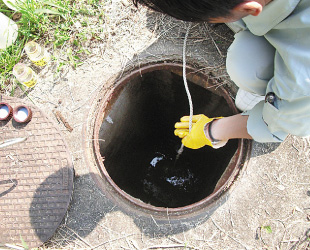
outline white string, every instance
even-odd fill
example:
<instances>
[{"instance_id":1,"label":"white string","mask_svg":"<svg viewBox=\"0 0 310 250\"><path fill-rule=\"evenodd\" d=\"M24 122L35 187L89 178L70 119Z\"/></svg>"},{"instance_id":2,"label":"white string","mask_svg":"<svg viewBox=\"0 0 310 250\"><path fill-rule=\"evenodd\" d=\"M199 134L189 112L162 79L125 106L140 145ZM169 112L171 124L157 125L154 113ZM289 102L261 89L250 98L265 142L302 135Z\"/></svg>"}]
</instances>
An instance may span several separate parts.
<instances>
[{"instance_id":1,"label":"white string","mask_svg":"<svg viewBox=\"0 0 310 250\"><path fill-rule=\"evenodd\" d=\"M191 25L191 23L190 22L186 32L183 45L183 79L185 88L189 103L190 110L189 127L189 132L191 131L192 127L193 108L192 100L191 95L189 90L187 81L186 76L186 45L189 32ZM180 155L183 151L184 147L183 143L178 151L178 153L176 159L178 159Z\"/></svg>"},{"instance_id":2,"label":"white string","mask_svg":"<svg viewBox=\"0 0 310 250\"><path fill-rule=\"evenodd\" d=\"M191 130L192 126L193 108L192 100L191 95L189 90L187 81L186 76L186 45L189 32L191 25L191 23L189 23L189 25L187 28L187 29L184 40L183 49L183 78L184 84L188 99L189 103L190 111L189 128L189 133Z\"/></svg>"}]
</instances>

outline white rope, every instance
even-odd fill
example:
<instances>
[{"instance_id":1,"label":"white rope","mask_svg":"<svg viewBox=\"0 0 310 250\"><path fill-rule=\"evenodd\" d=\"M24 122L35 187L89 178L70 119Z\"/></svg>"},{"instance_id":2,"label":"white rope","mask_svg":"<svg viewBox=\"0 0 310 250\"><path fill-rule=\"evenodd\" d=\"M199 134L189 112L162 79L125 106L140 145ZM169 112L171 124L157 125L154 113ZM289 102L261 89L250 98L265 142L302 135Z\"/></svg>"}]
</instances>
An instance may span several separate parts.
<instances>
[{"instance_id":1,"label":"white rope","mask_svg":"<svg viewBox=\"0 0 310 250\"><path fill-rule=\"evenodd\" d=\"M193 108L192 100L191 95L189 90L187 81L186 76L186 45L189 32L191 26L191 22L187 28L187 29L184 40L183 47L183 79L185 88L189 103L190 110L189 127L189 132L191 131L192 127ZM184 148L184 144L183 143L177 153L176 159L177 161L179 157L182 153Z\"/></svg>"},{"instance_id":2,"label":"white rope","mask_svg":"<svg viewBox=\"0 0 310 250\"><path fill-rule=\"evenodd\" d=\"M183 49L183 78L184 84L188 99L189 103L190 111L189 128L189 133L191 130L192 126L193 108L192 100L191 95L189 90L187 81L186 76L186 45L189 32L191 26L191 22L187 28L187 29L184 40Z\"/></svg>"}]
</instances>

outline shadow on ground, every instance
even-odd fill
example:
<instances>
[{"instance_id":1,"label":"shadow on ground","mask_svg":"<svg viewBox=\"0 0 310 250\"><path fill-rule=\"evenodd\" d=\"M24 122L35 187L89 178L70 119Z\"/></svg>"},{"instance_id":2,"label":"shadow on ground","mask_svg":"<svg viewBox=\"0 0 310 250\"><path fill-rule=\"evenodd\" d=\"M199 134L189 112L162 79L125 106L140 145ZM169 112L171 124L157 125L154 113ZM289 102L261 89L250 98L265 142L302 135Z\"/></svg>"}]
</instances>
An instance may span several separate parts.
<instances>
[{"instance_id":1,"label":"shadow on ground","mask_svg":"<svg viewBox=\"0 0 310 250\"><path fill-rule=\"evenodd\" d=\"M199 221L188 223L176 223L162 224L158 221L156 221L150 217L150 218L136 214L131 214L113 203L113 202L104 195L96 185L90 175L88 174L77 177L74 182L75 186L72 200L70 208L68 212L68 219L63 222L80 236L85 237L90 234L101 220L110 213L120 211L132 218L134 223L139 227L142 233L151 237L166 236L180 233L188 230L196 226L206 220L207 216L203 219L200 218Z\"/></svg>"},{"instance_id":2,"label":"shadow on ground","mask_svg":"<svg viewBox=\"0 0 310 250\"><path fill-rule=\"evenodd\" d=\"M65 214L62 207L60 213L56 207L63 202L68 203L68 197L62 201L59 197L54 201L52 195L48 195L48 197L41 197L47 190L48 186L52 184L57 186L54 180L59 180L57 173L46 178L35 192L29 213L31 218L32 228L36 233L41 242L45 242L54 234L55 230L66 235L64 241L57 242L58 247L65 247L70 240L76 240L76 238L85 238L95 230L103 219L111 213L119 211L130 217L143 234L152 237L168 236L184 232L192 228L205 221L209 214L204 218L200 218L199 221L193 221L189 223L180 223L176 221L164 224L151 218L147 218L138 214L130 214L116 205L103 194L95 184L90 174L75 177L74 182L74 188L71 203L64 219L57 213ZM50 226L46 226L45 220L47 220ZM61 182L57 184L61 187ZM55 217L55 221L51 220Z\"/></svg>"},{"instance_id":3,"label":"shadow on ground","mask_svg":"<svg viewBox=\"0 0 310 250\"><path fill-rule=\"evenodd\" d=\"M253 145L251 154L251 158L254 157L256 157L262 155L268 154L276 150L281 144L282 143L261 143L254 141L253 140Z\"/></svg>"}]
</instances>

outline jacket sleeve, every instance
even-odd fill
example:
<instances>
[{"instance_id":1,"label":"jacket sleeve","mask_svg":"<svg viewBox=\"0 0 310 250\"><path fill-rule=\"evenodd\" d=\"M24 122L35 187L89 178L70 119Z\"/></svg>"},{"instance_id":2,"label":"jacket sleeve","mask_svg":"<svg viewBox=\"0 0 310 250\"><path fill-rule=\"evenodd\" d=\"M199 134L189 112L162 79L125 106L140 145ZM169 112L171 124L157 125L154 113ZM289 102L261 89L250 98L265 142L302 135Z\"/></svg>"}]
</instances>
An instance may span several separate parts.
<instances>
[{"instance_id":1,"label":"jacket sleeve","mask_svg":"<svg viewBox=\"0 0 310 250\"><path fill-rule=\"evenodd\" d=\"M303 137L310 135L310 44L309 40L310 28L310 10L309 8L283 21L264 36L276 50L274 65L274 77L268 82L266 94L271 93L275 94L275 101L271 103L267 101L259 103L251 110L243 114L249 116L247 128L250 135L257 141L265 142L278 140L279 141L283 140L287 134L291 134Z\"/></svg>"}]
</instances>

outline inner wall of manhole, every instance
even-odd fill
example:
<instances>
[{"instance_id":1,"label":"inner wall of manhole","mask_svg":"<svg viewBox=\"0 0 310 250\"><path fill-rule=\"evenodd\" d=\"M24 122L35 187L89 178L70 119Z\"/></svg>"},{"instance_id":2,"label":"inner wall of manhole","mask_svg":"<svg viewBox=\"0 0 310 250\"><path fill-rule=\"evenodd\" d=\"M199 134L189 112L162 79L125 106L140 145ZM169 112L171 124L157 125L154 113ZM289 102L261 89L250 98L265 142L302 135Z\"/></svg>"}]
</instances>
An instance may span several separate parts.
<instances>
[{"instance_id":1,"label":"inner wall of manhole","mask_svg":"<svg viewBox=\"0 0 310 250\"><path fill-rule=\"evenodd\" d=\"M157 212L169 210L181 214L203 209L218 201L231 185L245 161L250 148L248 140L230 140L225 147L216 150L210 147L205 147L195 150L186 148L176 161L177 152L181 145L181 140L174 135L174 124L183 116L189 114L189 105L182 77L182 66L178 64L160 63L155 65L147 65L133 71L115 83L112 91L105 93L95 121L94 138L94 150L99 168L103 177L116 192L122 198L138 207ZM207 75L195 72L193 68L187 67L187 77L195 114L204 114L210 117L227 116L238 113L227 91L223 87L213 86Z\"/></svg>"}]
</instances>

